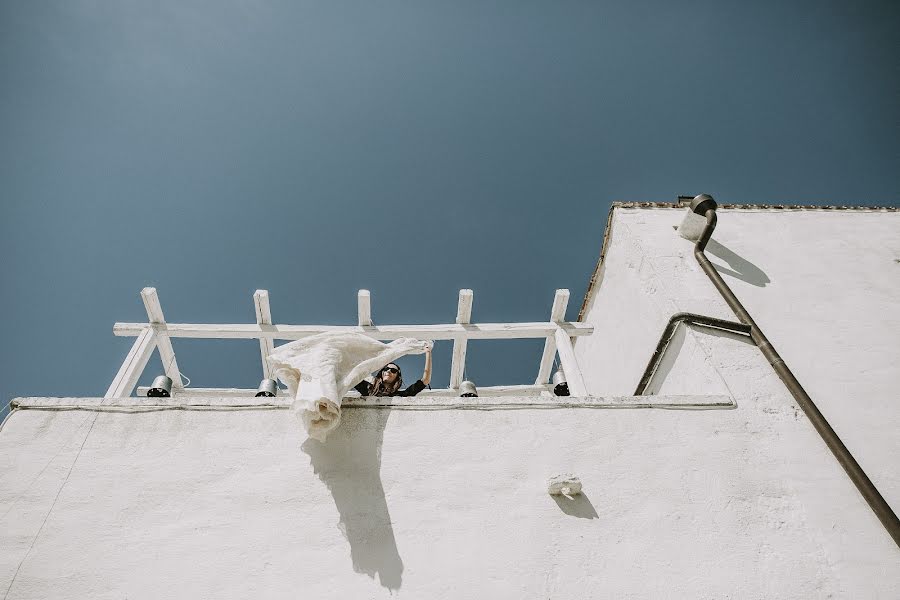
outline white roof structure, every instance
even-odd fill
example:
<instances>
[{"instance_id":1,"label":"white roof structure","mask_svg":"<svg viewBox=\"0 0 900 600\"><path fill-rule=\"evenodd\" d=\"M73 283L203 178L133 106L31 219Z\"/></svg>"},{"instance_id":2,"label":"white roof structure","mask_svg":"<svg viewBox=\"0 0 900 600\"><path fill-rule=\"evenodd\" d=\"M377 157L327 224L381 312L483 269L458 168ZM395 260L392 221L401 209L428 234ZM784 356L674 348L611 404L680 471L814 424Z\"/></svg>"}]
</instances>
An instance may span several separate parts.
<instances>
[{"instance_id":1,"label":"white roof structure","mask_svg":"<svg viewBox=\"0 0 900 600\"><path fill-rule=\"evenodd\" d=\"M582 323L564 321L570 293L565 289L556 290L549 321L518 323L470 323L474 293L468 289L460 290L456 323L428 325L374 325L372 320L371 297L369 290L358 291L358 326L310 325L277 325L272 323L268 291L258 289L254 295L257 324L171 324L165 320L156 289L148 287L140 291L148 316L148 323L115 323L113 331L116 336L135 336L136 340L104 396L110 398L127 397L131 395L153 351L157 349L166 374L173 382L173 395L231 396L254 395L256 390L241 390L217 388L184 389L170 338L245 339L259 339L264 378L274 378L266 358L273 351L273 340L295 340L325 332L357 332L382 341L408 337L432 340L450 340L454 342L449 386L444 390L437 390L438 395L457 395L464 374L467 343L469 339L513 339L544 338L545 343L534 386L501 386L482 389L487 394L537 394L550 390L547 384L556 355L567 374L569 385L575 395L587 395L580 370L575 362L571 338L592 334L592 326ZM138 390L140 395L145 395L146 390Z\"/></svg>"},{"instance_id":2,"label":"white roof structure","mask_svg":"<svg viewBox=\"0 0 900 600\"><path fill-rule=\"evenodd\" d=\"M455 322L435 325L373 325L370 293L359 292L357 325L344 328L387 340L402 336L455 340L448 388L413 398L345 398L341 425L323 444L305 437L284 396L257 398L253 390L175 388L170 399L130 395L155 346L170 377L180 382L171 337L256 338L265 357L275 339L296 339L324 330L319 326L274 324L265 290L255 293L256 324L178 324L165 322L155 290L143 290L148 323L116 323L114 333L137 338L105 398L19 398L0 431L0 591L8 598L308 597L313 598L653 598L900 598L900 549L754 343L741 331L672 315L690 313L732 322L737 319L695 260L693 243L677 235L686 207L650 203L613 206L601 254L577 323L563 321L569 292L557 290L548 322L471 324L472 292L461 290ZM858 210L723 206L707 253L890 506L900 508L898 409L900 314L900 212L883 209ZM545 338L534 385L479 390L480 398L457 397L469 338ZM549 496L548 480L565 472L581 479L581 495ZM571 397L553 396L547 382L557 352L569 379Z\"/></svg>"}]
</instances>

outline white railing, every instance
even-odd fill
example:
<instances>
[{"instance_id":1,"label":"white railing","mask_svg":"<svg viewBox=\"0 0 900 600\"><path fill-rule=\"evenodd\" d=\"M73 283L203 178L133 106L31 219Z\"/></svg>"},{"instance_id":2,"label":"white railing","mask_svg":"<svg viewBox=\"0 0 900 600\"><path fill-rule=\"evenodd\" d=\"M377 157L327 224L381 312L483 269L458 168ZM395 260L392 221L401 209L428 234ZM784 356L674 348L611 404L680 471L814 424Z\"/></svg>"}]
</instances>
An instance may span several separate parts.
<instances>
[{"instance_id":1,"label":"white railing","mask_svg":"<svg viewBox=\"0 0 900 600\"><path fill-rule=\"evenodd\" d=\"M549 391L548 380L557 353L572 396L587 396L581 371L574 354L571 337L593 334L592 325L564 320L570 292L564 289L556 291L549 322L471 323L473 291L460 289L456 322L451 324L417 325L373 325L371 313L371 298L368 290L360 290L358 294L358 326L308 325L279 325L273 323L267 290L257 290L254 295L257 324L178 324L166 322L155 288L147 287L140 292L148 315L148 323L115 323L113 331L116 336L133 336L137 338L104 397L126 397L132 394L154 349L158 349L165 373L173 382L173 394L237 396L255 395L256 390L227 388L183 388L171 338L259 339L263 377L273 377L265 357L273 351L273 340L294 340L324 332L345 331L362 333L379 340L389 340L405 337L433 340L454 340L449 388L432 391L432 395L456 395L464 374L467 343L469 339L505 339L544 338L545 344L534 386L509 386L479 387L479 393L483 396L516 394L527 395Z\"/></svg>"}]
</instances>

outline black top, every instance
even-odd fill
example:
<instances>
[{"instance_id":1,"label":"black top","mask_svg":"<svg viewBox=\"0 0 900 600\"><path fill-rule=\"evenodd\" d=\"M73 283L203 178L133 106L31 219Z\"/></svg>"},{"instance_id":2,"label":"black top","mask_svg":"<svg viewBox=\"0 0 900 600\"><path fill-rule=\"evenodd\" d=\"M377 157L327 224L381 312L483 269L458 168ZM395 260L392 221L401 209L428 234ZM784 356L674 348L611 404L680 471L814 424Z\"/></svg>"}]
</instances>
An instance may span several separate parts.
<instances>
[{"instance_id":1,"label":"black top","mask_svg":"<svg viewBox=\"0 0 900 600\"><path fill-rule=\"evenodd\" d=\"M403 390L398 390L392 395L395 396L408 397L415 396L420 392L425 389L426 385L420 380L418 380ZM369 396L370 385L368 381L364 380L353 387L363 396Z\"/></svg>"}]
</instances>

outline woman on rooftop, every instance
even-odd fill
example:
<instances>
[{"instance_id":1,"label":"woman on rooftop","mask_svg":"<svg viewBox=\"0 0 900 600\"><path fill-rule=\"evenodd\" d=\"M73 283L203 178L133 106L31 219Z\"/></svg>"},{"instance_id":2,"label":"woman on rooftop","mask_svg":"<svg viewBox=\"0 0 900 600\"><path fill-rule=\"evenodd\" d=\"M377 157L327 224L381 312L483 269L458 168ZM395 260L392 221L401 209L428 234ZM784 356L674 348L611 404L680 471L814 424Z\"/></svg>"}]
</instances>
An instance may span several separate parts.
<instances>
[{"instance_id":1,"label":"woman on rooftop","mask_svg":"<svg viewBox=\"0 0 900 600\"><path fill-rule=\"evenodd\" d=\"M399 396L406 397L415 396L430 384L432 365L431 347L429 346L425 354L425 364L422 378L418 380L405 389L400 389L403 384L402 376L399 366L392 362L381 368L375 376L373 382L363 380L354 387L362 396Z\"/></svg>"}]
</instances>

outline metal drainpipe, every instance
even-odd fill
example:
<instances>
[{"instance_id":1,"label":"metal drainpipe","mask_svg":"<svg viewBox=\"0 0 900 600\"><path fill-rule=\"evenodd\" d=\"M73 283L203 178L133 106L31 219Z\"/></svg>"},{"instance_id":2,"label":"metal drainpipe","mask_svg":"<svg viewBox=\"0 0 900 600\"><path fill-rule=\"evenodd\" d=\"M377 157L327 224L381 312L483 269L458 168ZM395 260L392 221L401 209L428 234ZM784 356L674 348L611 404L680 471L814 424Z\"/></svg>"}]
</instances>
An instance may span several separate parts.
<instances>
[{"instance_id":1,"label":"metal drainpipe","mask_svg":"<svg viewBox=\"0 0 900 600\"><path fill-rule=\"evenodd\" d=\"M683 322L704 325L715 328L738 333L749 336L750 327L742 323L736 323L725 320L692 313L680 312L671 317L649 362L640 381L639 382L633 395L638 396L643 395L650 383L679 324Z\"/></svg>"},{"instance_id":2,"label":"metal drainpipe","mask_svg":"<svg viewBox=\"0 0 900 600\"><path fill-rule=\"evenodd\" d=\"M750 327L750 336L777 373L822 438L895 542L900 548L900 521L896 515L846 447L791 371L733 292L703 252L717 224L716 203L710 195L702 194L692 200L690 207L693 212L706 217L706 225L695 247L694 254L697 261L739 320Z\"/></svg>"}]
</instances>

